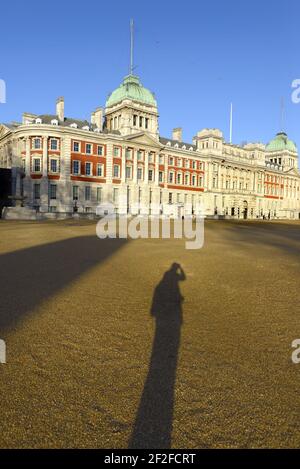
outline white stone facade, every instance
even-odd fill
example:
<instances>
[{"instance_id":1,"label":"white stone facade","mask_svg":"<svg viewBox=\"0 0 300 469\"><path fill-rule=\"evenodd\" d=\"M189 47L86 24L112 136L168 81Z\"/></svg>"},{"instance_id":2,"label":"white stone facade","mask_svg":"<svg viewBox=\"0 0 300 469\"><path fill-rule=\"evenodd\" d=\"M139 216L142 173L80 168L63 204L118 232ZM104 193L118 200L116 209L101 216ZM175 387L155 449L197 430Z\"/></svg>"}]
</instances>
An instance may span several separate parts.
<instances>
[{"instance_id":1,"label":"white stone facade","mask_svg":"<svg viewBox=\"0 0 300 469\"><path fill-rule=\"evenodd\" d=\"M113 203L117 213L153 213L168 216L179 216L201 213L207 216L216 216L240 218L256 218L260 217L298 219L300 211L300 176L295 149L287 148L269 151L264 144L233 145L225 142L221 131L214 129L204 129L198 133L191 144L181 142L181 129L174 129L174 140L159 137L157 107L127 98L106 108L104 113L99 107L91 118L91 122L65 119L63 98L58 98L56 114L40 116L24 113L22 123L2 124L0 128L0 167L23 167L22 192L25 206L45 214L51 212L69 216L73 213L95 213L100 204Z\"/></svg>"}]
</instances>

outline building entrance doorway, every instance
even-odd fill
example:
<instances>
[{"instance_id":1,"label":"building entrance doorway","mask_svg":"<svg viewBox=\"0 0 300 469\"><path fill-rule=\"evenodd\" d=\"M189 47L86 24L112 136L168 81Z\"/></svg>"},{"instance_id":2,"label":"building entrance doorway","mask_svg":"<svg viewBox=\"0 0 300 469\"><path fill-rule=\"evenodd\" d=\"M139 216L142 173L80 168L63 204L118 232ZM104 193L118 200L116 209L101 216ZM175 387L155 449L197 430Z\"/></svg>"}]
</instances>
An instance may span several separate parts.
<instances>
[{"instance_id":1,"label":"building entrance doorway","mask_svg":"<svg viewBox=\"0 0 300 469\"><path fill-rule=\"evenodd\" d=\"M243 217L246 220L248 217L248 202L246 201L244 201L243 206L244 204Z\"/></svg>"}]
</instances>

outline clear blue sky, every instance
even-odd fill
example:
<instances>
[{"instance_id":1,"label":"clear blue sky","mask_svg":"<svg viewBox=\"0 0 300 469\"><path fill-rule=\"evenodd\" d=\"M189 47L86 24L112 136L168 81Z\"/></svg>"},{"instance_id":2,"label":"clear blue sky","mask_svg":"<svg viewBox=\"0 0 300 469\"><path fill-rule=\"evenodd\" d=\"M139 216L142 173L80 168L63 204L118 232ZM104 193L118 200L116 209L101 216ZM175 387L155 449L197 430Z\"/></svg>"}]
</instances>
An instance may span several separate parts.
<instances>
[{"instance_id":1,"label":"clear blue sky","mask_svg":"<svg viewBox=\"0 0 300 469\"><path fill-rule=\"evenodd\" d=\"M5 80L7 85L7 104L0 104L0 122L20 119L23 111L38 113L54 113L56 97L65 96L65 112L68 117L89 118L90 112L100 105L104 105L108 93L117 87L128 71L129 55L129 21L131 17L135 19L135 54L136 72L141 78L144 85L156 93L160 116L160 131L163 136L169 136L173 127L182 126L184 141L190 141L197 131L205 127L219 127L228 136L230 100L234 102L234 142L251 141L268 141L280 128L280 100L284 96L286 104L286 129L289 135L300 146L300 104L296 105L291 102L291 82L300 76L299 51L299 33L300 7L299 0L216 0L212 1L190 0L179 2L172 0L153 0L146 2L133 0L108 2L92 0L81 2L66 0L1 2L0 55L0 78Z\"/></svg>"}]
</instances>

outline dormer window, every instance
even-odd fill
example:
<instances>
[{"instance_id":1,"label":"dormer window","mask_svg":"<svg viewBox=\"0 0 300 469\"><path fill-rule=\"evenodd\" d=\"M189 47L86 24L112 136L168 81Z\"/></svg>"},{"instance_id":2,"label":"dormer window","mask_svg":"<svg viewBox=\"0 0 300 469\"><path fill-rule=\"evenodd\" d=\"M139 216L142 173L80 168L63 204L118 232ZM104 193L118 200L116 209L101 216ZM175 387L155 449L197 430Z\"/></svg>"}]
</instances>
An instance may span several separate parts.
<instances>
[{"instance_id":1,"label":"dormer window","mask_svg":"<svg viewBox=\"0 0 300 469\"><path fill-rule=\"evenodd\" d=\"M89 131L89 129L90 131L89 126L84 126L83 125L82 130Z\"/></svg>"},{"instance_id":2,"label":"dormer window","mask_svg":"<svg viewBox=\"0 0 300 469\"><path fill-rule=\"evenodd\" d=\"M174 146L174 148L178 148L179 146L177 142Z\"/></svg>"},{"instance_id":3,"label":"dormer window","mask_svg":"<svg viewBox=\"0 0 300 469\"><path fill-rule=\"evenodd\" d=\"M42 124L42 119L41 118L37 118L35 121L36 124Z\"/></svg>"},{"instance_id":4,"label":"dormer window","mask_svg":"<svg viewBox=\"0 0 300 469\"><path fill-rule=\"evenodd\" d=\"M167 144L167 146L171 146L171 142L167 142L166 146Z\"/></svg>"},{"instance_id":5,"label":"dormer window","mask_svg":"<svg viewBox=\"0 0 300 469\"><path fill-rule=\"evenodd\" d=\"M189 151L193 151L193 147L191 147L190 146Z\"/></svg>"},{"instance_id":6,"label":"dormer window","mask_svg":"<svg viewBox=\"0 0 300 469\"><path fill-rule=\"evenodd\" d=\"M55 125L58 126L58 120L56 119L52 119L51 121L51 125Z\"/></svg>"},{"instance_id":7,"label":"dormer window","mask_svg":"<svg viewBox=\"0 0 300 469\"><path fill-rule=\"evenodd\" d=\"M186 145L183 145L182 148L184 150L186 150Z\"/></svg>"},{"instance_id":8,"label":"dormer window","mask_svg":"<svg viewBox=\"0 0 300 469\"><path fill-rule=\"evenodd\" d=\"M72 128L76 128L77 130L78 126L76 123L73 123L69 126Z\"/></svg>"}]
</instances>

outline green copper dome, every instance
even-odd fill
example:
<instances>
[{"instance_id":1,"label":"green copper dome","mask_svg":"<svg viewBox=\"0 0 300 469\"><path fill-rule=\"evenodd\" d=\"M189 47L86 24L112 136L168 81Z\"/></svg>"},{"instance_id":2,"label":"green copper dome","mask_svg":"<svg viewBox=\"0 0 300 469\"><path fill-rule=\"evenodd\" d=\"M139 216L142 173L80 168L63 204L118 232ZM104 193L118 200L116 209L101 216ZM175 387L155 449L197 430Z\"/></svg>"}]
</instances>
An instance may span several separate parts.
<instances>
[{"instance_id":1,"label":"green copper dome","mask_svg":"<svg viewBox=\"0 0 300 469\"><path fill-rule=\"evenodd\" d=\"M152 92L142 86L138 77L133 75L127 75L124 79L121 85L109 95L106 103L106 107L112 106L126 99L137 101L141 103L157 107L157 104L155 98Z\"/></svg>"},{"instance_id":2,"label":"green copper dome","mask_svg":"<svg viewBox=\"0 0 300 469\"><path fill-rule=\"evenodd\" d=\"M267 145L266 150L269 152L277 151L277 152L282 151L289 150L287 151L297 152L297 148L295 144L292 140L289 140L287 135L285 132L281 132L276 135L276 137Z\"/></svg>"}]
</instances>

